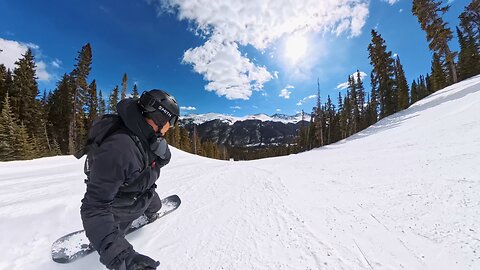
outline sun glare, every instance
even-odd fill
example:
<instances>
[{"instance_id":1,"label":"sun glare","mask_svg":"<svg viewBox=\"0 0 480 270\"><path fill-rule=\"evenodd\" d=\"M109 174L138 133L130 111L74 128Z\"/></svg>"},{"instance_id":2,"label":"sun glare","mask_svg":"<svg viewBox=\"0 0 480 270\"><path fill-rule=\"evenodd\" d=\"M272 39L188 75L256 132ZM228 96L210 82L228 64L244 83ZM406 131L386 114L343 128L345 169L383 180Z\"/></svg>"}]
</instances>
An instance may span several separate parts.
<instances>
[{"instance_id":1,"label":"sun glare","mask_svg":"<svg viewBox=\"0 0 480 270\"><path fill-rule=\"evenodd\" d=\"M288 37L285 44L285 56L290 63L291 64L297 64L306 54L308 46L308 42L304 35L293 35L289 37Z\"/></svg>"}]
</instances>

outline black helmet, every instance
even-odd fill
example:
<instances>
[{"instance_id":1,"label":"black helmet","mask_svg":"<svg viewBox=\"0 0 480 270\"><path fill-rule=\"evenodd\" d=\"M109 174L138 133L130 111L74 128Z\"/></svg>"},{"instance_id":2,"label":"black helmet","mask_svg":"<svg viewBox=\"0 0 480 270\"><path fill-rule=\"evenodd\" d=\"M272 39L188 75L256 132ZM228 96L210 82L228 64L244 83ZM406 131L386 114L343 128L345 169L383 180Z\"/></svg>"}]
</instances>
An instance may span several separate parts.
<instances>
[{"instance_id":1,"label":"black helmet","mask_svg":"<svg viewBox=\"0 0 480 270\"><path fill-rule=\"evenodd\" d=\"M171 126L174 126L178 119L180 112L177 102L173 96L162 90L154 89L149 91L145 91L141 96L138 102L143 111L145 115L153 120L157 126L162 127L168 122L169 122Z\"/></svg>"}]
</instances>

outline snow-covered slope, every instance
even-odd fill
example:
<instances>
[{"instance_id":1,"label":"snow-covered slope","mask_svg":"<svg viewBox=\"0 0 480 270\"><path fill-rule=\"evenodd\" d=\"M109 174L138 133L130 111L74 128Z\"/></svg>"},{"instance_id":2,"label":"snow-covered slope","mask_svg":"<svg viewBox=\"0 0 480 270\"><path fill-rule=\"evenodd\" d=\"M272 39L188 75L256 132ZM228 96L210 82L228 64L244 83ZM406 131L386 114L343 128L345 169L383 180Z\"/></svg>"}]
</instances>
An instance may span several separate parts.
<instances>
[{"instance_id":1,"label":"snow-covered slope","mask_svg":"<svg viewBox=\"0 0 480 270\"><path fill-rule=\"evenodd\" d=\"M179 194L183 200L180 210L127 237L138 251L161 261L161 269L480 269L480 106L480 76L439 91L402 112L384 119L361 133L339 143L298 155L245 162L218 161L194 156L174 149L172 162L163 169L158 185L159 195ZM95 253L70 265L55 264L50 259L50 245L56 238L82 227L79 214L80 201L84 192L82 162L68 156L47 158L32 161L0 163L0 269L104 269Z\"/></svg>"}]
</instances>

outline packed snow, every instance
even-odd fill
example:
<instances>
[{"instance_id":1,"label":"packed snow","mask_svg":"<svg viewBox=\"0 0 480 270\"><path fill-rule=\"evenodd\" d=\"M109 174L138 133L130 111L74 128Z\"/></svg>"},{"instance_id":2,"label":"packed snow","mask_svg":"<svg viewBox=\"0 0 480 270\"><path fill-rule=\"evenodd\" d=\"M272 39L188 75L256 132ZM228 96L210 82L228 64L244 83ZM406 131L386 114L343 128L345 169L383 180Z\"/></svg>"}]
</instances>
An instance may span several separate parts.
<instances>
[{"instance_id":1,"label":"packed snow","mask_svg":"<svg viewBox=\"0 0 480 270\"><path fill-rule=\"evenodd\" d=\"M199 157L174 149L171 163L163 169L158 183L158 192L162 197L178 193L183 203L177 211L127 236L137 251L161 261L160 269L446 269L480 269L480 97L480 75L437 92L413 105L408 109L384 119L364 131L338 143L296 155L244 162L220 161ZM0 269L67 269L71 270L104 269L95 253L68 265L57 264L50 260L51 244L61 236L82 228L79 211L80 203L85 190L82 162L69 155L28 161L0 162Z\"/></svg>"}]
</instances>

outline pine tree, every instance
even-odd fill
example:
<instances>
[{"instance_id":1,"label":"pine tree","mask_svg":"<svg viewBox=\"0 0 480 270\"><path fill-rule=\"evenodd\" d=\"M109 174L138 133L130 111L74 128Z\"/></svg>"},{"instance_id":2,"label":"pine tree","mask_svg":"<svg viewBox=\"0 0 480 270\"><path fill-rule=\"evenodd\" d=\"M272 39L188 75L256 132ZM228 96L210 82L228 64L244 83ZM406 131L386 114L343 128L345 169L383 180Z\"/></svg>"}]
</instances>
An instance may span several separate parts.
<instances>
[{"instance_id":1,"label":"pine tree","mask_svg":"<svg viewBox=\"0 0 480 270\"><path fill-rule=\"evenodd\" d=\"M447 86L447 83L445 74L441 63L438 54L434 53L432 62L431 73L430 82L432 86L432 89L434 92L438 90L442 89ZM424 96L426 95L422 95L422 99Z\"/></svg>"},{"instance_id":2,"label":"pine tree","mask_svg":"<svg viewBox=\"0 0 480 270\"><path fill-rule=\"evenodd\" d=\"M104 115L106 112L106 108L105 99L103 97L101 89L99 92L98 101L98 114L100 115Z\"/></svg>"},{"instance_id":3,"label":"pine tree","mask_svg":"<svg viewBox=\"0 0 480 270\"><path fill-rule=\"evenodd\" d=\"M20 119L19 118L20 98L21 96L18 89L15 87L13 70L7 69L7 75L5 79L5 82L6 92L8 92L9 96L11 109L13 114L16 119Z\"/></svg>"},{"instance_id":4,"label":"pine tree","mask_svg":"<svg viewBox=\"0 0 480 270\"><path fill-rule=\"evenodd\" d=\"M425 96L426 96L434 92L433 89L431 82L431 79L429 74L427 73L426 77L425 78L425 92L426 92Z\"/></svg>"},{"instance_id":5,"label":"pine tree","mask_svg":"<svg viewBox=\"0 0 480 270\"><path fill-rule=\"evenodd\" d=\"M402 110L406 109L409 105L409 90L408 85L404 71L399 57L397 56L395 60L395 76L396 84L398 87L397 91L398 95L398 110Z\"/></svg>"},{"instance_id":6,"label":"pine tree","mask_svg":"<svg viewBox=\"0 0 480 270\"><path fill-rule=\"evenodd\" d=\"M357 93L357 105L359 113L359 118L358 122L360 125L360 130L366 127L365 124L365 109L364 111L365 103L365 90L362 78L361 79L361 74L359 70L357 70L356 77L356 86L355 86Z\"/></svg>"},{"instance_id":7,"label":"pine tree","mask_svg":"<svg viewBox=\"0 0 480 270\"><path fill-rule=\"evenodd\" d=\"M189 152L191 153L192 151L190 139L190 136L188 130L182 127L179 127L180 133L180 141L181 149L184 151Z\"/></svg>"},{"instance_id":8,"label":"pine tree","mask_svg":"<svg viewBox=\"0 0 480 270\"><path fill-rule=\"evenodd\" d=\"M477 54L480 54L480 0L472 0L471 2L459 16L460 20L460 24L466 36L467 42L472 42L474 47L476 47Z\"/></svg>"},{"instance_id":9,"label":"pine tree","mask_svg":"<svg viewBox=\"0 0 480 270\"><path fill-rule=\"evenodd\" d=\"M55 138L54 140L53 138L52 149L50 153L50 156L54 156L61 155L62 153L60 149L60 146Z\"/></svg>"},{"instance_id":10,"label":"pine tree","mask_svg":"<svg viewBox=\"0 0 480 270\"><path fill-rule=\"evenodd\" d=\"M456 54L450 50L448 43L453 37L452 31L447 26L448 24L442 19L442 15L446 13L449 9L449 6L441 6L442 1L426 0L413 0L412 13L416 16L421 27L426 33L429 44L429 48L438 55L443 63L443 59L447 63L449 72L449 77L451 82L454 83L458 82L456 67L454 60Z\"/></svg>"},{"instance_id":11,"label":"pine tree","mask_svg":"<svg viewBox=\"0 0 480 270\"><path fill-rule=\"evenodd\" d=\"M202 146L201 139L197 131L196 126L194 126L193 138L192 143L193 141L193 153L197 155L203 156L204 155L204 151Z\"/></svg>"},{"instance_id":12,"label":"pine tree","mask_svg":"<svg viewBox=\"0 0 480 270\"><path fill-rule=\"evenodd\" d=\"M371 31L372 36L372 40L368 47L370 62L373 67L371 76L372 80L372 87L378 94L380 109L380 119L394 113L396 106L395 102L396 96L396 87L394 77L394 60L392 57L392 52L387 50L384 39L374 30Z\"/></svg>"},{"instance_id":13,"label":"pine tree","mask_svg":"<svg viewBox=\"0 0 480 270\"><path fill-rule=\"evenodd\" d=\"M326 136L326 143L327 145L331 143L332 143L334 136L335 128L334 124L335 114L335 107L332 102L332 101L329 94L327 97L327 102L325 106L326 110L325 119L326 126L325 124Z\"/></svg>"},{"instance_id":14,"label":"pine tree","mask_svg":"<svg viewBox=\"0 0 480 270\"><path fill-rule=\"evenodd\" d=\"M14 102L12 109L16 118L24 123L28 129L28 133L33 134L37 133L40 127L39 125L40 121L38 117L39 114L36 99L37 95L39 94L38 87L36 80L36 67L34 57L31 49L28 49L19 60L15 62L16 67L13 73L13 86L14 90L11 97Z\"/></svg>"},{"instance_id":15,"label":"pine tree","mask_svg":"<svg viewBox=\"0 0 480 270\"><path fill-rule=\"evenodd\" d=\"M27 129L23 123L19 124L21 125L16 125L16 131L14 152L13 156L14 156L16 160L26 160L33 159L35 156L35 151L33 147L33 141L29 138Z\"/></svg>"},{"instance_id":16,"label":"pine tree","mask_svg":"<svg viewBox=\"0 0 480 270\"><path fill-rule=\"evenodd\" d=\"M165 138L168 144L174 147L179 148L177 144L176 146L174 143L174 136L172 131L171 130L173 129L169 129L165 135Z\"/></svg>"},{"instance_id":17,"label":"pine tree","mask_svg":"<svg viewBox=\"0 0 480 270\"><path fill-rule=\"evenodd\" d=\"M458 63L459 79L462 80L471 77L480 73L480 59L479 52L476 47L475 42L473 38L473 33L464 33L457 27L456 29L460 47L460 51L458 59Z\"/></svg>"},{"instance_id":18,"label":"pine tree","mask_svg":"<svg viewBox=\"0 0 480 270\"><path fill-rule=\"evenodd\" d=\"M139 94L137 86L137 84L134 84L133 88L132 97L135 98L139 98Z\"/></svg>"},{"instance_id":19,"label":"pine tree","mask_svg":"<svg viewBox=\"0 0 480 270\"><path fill-rule=\"evenodd\" d=\"M353 76L349 76L348 81L348 92L350 93L350 97L349 98L350 104L349 108L351 108L351 110L349 114L350 115L349 124L349 134L354 134L359 131L358 130L359 123L360 117L359 104L359 100L357 90L357 85Z\"/></svg>"},{"instance_id":20,"label":"pine tree","mask_svg":"<svg viewBox=\"0 0 480 270\"><path fill-rule=\"evenodd\" d=\"M113 90L110 95L109 101L109 105L108 109L109 113L117 113L118 93L119 91L118 84Z\"/></svg>"},{"instance_id":21,"label":"pine tree","mask_svg":"<svg viewBox=\"0 0 480 270\"><path fill-rule=\"evenodd\" d=\"M0 111L2 110L3 102L8 92L7 89L6 84L7 70L4 64L0 64Z\"/></svg>"},{"instance_id":22,"label":"pine tree","mask_svg":"<svg viewBox=\"0 0 480 270\"><path fill-rule=\"evenodd\" d=\"M338 138L341 139L345 138L346 123L346 119L344 109L343 103L344 103L343 99L340 92L339 91L338 98L338 107L339 123Z\"/></svg>"},{"instance_id":23,"label":"pine tree","mask_svg":"<svg viewBox=\"0 0 480 270\"><path fill-rule=\"evenodd\" d=\"M301 115L300 130L299 128L297 140L298 152L305 151L307 148L309 144L308 133L309 135L308 128L305 124L305 114L303 110L302 109ZM312 124L313 116L310 120L310 126L314 125Z\"/></svg>"},{"instance_id":24,"label":"pine tree","mask_svg":"<svg viewBox=\"0 0 480 270\"><path fill-rule=\"evenodd\" d=\"M68 153L69 149L70 127L73 116L73 102L72 93L73 93L70 76L66 74L64 74L59 82L57 87L49 98L47 107L48 113L48 121L51 125L50 133L52 138L56 138L56 141L62 153Z\"/></svg>"},{"instance_id":25,"label":"pine tree","mask_svg":"<svg viewBox=\"0 0 480 270\"><path fill-rule=\"evenodd\" d=\"M16 125L14 117L11 108L8 94L7 92L2 103L2 108L0 116L0 161L9 161L15 159L14 155L14 151L15 143L14 139L16 135Z\"/></svg>"},{"instance_id":26,"label":"pine tree","mask_svg":"<svg viewBox=\"0 0 480 270\"><path fill-rule=\"evenodd\" d=\"M34 139L35 147L36 157L41 157L48 156L51 151L51 145L47 128L48 122L48 106L47 108L48 100L46 90L44 90L41 100L37 100L37 105L39 113L39 117L40 121L38 131L32 135L33 141Z\"/></svg>"},{"instance_id":27,"label":"pine tree","mask_svg":"<svg viewBox=\"0 0 480 270\"><path fill-rule=\"evenodd\" d=\"M128 77L126 73L125 72L122 78L122 86L121 84L122 88L121 95L121 100L124 100L126 98L127 84Z\"/></svg>"},{"instance_id":28,"label":"pine tree","mask_svg":"<svg viewBox=\"0 0 480 270\"><path fill-rule=\"evenodd\" d=\"M323 123L324 119L324 113L322 109L321 105L320 86L318 78L317 81L317 102L316 107L314 107L312 115L313 121L313 125L310 125L311 133L314 137L310 140L308 140L312 143L308 145L308 149L312 149L314 147L320 147L324 145L324 127Z\"/></svg>"},{"instance_id":29,"label":"pine tree","mask_svg":"<svg viewBox=\"0 0 480 270\"><path fill-rule=\"evenodd\" d=\"M174 126L172 131L173 135L174 143L175 147L181 148L181 140L180 131L179 122L177 121Z\"/></svg>"},{"instance_id":30,"label":"pine tree","mask_svg":"<svg viewBox=\"0 0 480 270\"><path fill-rule=\"evenodd\" d=\"M370 108L369 115L369 125L372 125L378 121L378 110L379 96L377 87L378 87L375 82L376 82L375 74L372 72L370 76L371 80L371 88L369 104L369 110Z\"/></svg>"},{"instance_id":31,"label":"pine tree","mask_svg":"<svg viewBox=\"0 0 480 270\"><path fill-rule=\"evenodd\" d=\"M87 80L91 70L92 56L91 45L88 43L82 47L76 60L75 68L72 72L70 77L72 85L73 95L73 116L70 124L69 139L69 151L71 154L78 150L83 144L86 138L87 130L85 123L87 118L84 109L87 104L87 99L88 85Z\"/></svg>"},{"instance_id":32,"label":"pine tree","mask_svg":"<svg viewBox=\"0 0 480 270\"><path fill-rule=\"evenodd\" d=\"M99 104L97 97L96 80L93 80L88 87L87 96L87 110L88 114L86 127L89 128L93 122L93 120L97 117Z\"/></svg>"},{"instance_id":33,"label":"pine tree","mask_svg":"<svg viewBox=\"0 0 480 270\"><path fill-rule=\"evenodd\" d=\"M412 104L418 101L419 99L419 95L416 80L414 80L411 85L411 95L410 104Z\"/></svg>"}]
</instances>

